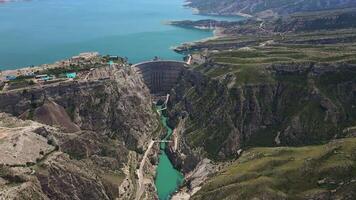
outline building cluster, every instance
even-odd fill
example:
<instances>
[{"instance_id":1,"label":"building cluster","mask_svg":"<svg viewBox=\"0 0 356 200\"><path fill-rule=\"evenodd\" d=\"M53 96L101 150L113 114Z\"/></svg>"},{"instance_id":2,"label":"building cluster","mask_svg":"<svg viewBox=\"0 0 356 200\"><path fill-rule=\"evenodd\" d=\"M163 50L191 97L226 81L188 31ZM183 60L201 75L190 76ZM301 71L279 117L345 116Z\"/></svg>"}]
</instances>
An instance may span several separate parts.
<instances>
[{"instance_id":1,"label":"building cluster","mask_svg":"<svg viewBox=\"0 0 356 200\"><path fill-rule=\"evenodd\" d=\"M94 67L105 64L105 63L100 62L100 57L99 53L95 52L89 52L87 53L82 53L67 60L63 60L52 64L46 64L38 66L31 66L19 69L2 71L0 74L0 81L8 81L15 80L19 77L33 77L39 80L50 80L55 78L55 75L49 75L41 73L51 69L70 69L71 66L78 66L78 68L84 66L88 66L90 65ZM65 74L67 76L73 76L73 73L69 75Z\"/></svg>"}]
</instances>

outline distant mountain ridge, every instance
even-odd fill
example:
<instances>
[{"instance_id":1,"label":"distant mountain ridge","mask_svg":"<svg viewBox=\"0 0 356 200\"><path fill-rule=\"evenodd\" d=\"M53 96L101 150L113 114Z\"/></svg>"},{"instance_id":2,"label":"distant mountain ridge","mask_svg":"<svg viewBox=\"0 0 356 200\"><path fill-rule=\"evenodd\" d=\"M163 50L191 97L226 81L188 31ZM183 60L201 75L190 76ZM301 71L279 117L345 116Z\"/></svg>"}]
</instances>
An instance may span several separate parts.
<instances>
[{"instance_id":1,"label":"distant mountain ridge","mask_svg":"<svg viewBox=\"0 0 356 200\"><path fill-rule=\"evenodd\" d=\"M356 1L352 0L191 0L188 6L198 9L200 13L208 14L231 15L242 13L264 18L279 15L285 15L300 12L317 11L335 9L345 8L356 7Z\"/></svg>"}]
</instances>

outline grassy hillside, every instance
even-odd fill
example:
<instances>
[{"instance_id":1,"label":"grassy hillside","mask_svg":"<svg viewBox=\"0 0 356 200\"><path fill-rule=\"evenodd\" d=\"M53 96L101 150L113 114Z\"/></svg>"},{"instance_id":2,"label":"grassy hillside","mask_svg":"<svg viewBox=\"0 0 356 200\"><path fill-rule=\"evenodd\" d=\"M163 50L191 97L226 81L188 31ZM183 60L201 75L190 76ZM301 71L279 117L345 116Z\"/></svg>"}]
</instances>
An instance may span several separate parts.
<instances>
[{"instance_id":1,"label":"grassy hillside","mask_svg":"<svg viewBox=\"0 0 356 200\"><path fill-rule=\"evenodd\" d=\"M275 45L263 46L257 46L247 49L223 51L215 53L214 52L209 55L210 62L215 63L211 66L201 65L195 69L198 70L212 78L223 78L224 75L228 74L232 74L236 77L235 82L236 85L255 83L267 83L275 81L273 75L267 71L267 66L274 64L282 64L286 65L299 63L307 65L311 63L325 64L330 63L341 63L356 64L356 45L319 45L297 44L273 44ZM344 51L340 51L341 47ZM290 39L296 42L297 40Z\"/></svg>"},{"instance_id":2,"label":"grassy hillside","mask_svg":"<svg viewBox=\"0 0 356 200\"><path fill-rule=\"evenodd\" d=\"M247 151L236 161L229 166L225 168L212 177L192 199L194 200L233 199L251 199L255 198L262 199L352 199L356 194L356 138L347 138L349 139L336 140L324 145L316 146L309 146L297 148L286 147L278 148L254 148Z\"/></svg>"}]
</instances>

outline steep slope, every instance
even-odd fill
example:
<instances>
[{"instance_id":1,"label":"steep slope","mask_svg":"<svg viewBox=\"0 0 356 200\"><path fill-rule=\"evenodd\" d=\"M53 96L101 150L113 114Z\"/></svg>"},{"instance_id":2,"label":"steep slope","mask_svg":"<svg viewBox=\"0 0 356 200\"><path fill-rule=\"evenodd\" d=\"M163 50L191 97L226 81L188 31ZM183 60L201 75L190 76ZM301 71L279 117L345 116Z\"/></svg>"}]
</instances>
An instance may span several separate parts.
<instances>
[{"instance_id":1,"label":"steep slope","mask_svg":"<svg viewBox=\"0 0 356 200\"><path fill-rule=\"evenodd\" d=\"M206 14L235 15L241 13L247 14L260 17L268 17L280 15L285 15L300 12L318 11L332 9L356 7L356 2L352 0L297 0L299 1L291 0L226 0L207 0L191 0L189 6L196 8L202 13Z\"/></svg>"},{"instance_id":2,"label":"steep slope","mask_svg":"<svg viewBox=\"0 0 356 200\"><path fill-rule=\"evenodd\" d=\"M186 155L195 155L199 158L202 154L215 159L224 159L236 156L239 149L250 146L269 145L303 145L323 142L335 137L341 137L345 128L355 125L355 72L355 59L356 52L352 40L342 38L353 37L354 29L346 29L327 32L323 31L297 33L293 31L282 36L278 35L266 35L259 37L248 34L242 34L235 37L222 37L218 39L203 42L197 45L208 47L203 51L197 51L192 55L195 66L192 71L185 74L171 95L171 117L188 116L182 143L182 146L189 146L182 153ZM251 42L238 49L235 44L245 40ZM185 163L191 163L188 157ZM189 165L176 161L182 165ZM194 149L195 153L190 150Z\"/></svg>"},{"instance_id":3,"label":"steep slope","mask_svg":"<svg viewBox=\"0 0 356 200\"><path fill-rule=\"evenodd\" d=\"M100 167L99 163L96 170L83 167L89 162L72 159L61 150L66 151L66 148L60 144L62 140L56 136L63 134L56 129L31 121L23 121L15 118L1 112L0 117L0 125L2 132L0 147L2 153L0 164L0 193L2 198L9 199L72 199L73 195L78 198L93 197L100 197L100 199L109 199L100 179L95 177L100 174ZM56 178L61 181L54 181L46 186L43 177L52 178ZM61 192L54 196L50 195L50 191L56 187L60 187ZM47 170L47 169L58 165L65 165L66 169ZM74 168L75 165L83 165L79 168ZM65 189L70 187L74 188L69 191ZM48 163L48 168L42 163ZM121 151L125 151L124 147ZM60 156L62 160L58 159ZM63 176L65 173L67 177ZM74 181L73 177L76 177Z\"/></svg>"},{"instance_id":4,"label":"steep slope","mask_svg":"<svg viewBox=\"0 0 356 200\"><path fill-rule=\"evenodd\" d=\"M216 38L183 45L175 50L187 54L193 65L191 70L184 73L178 84L172 91L168 109L172 125L182 126L178 139L179 143L177 152L172 146L169 151L173 161L186 175L186 184L176 197L199 199L348 199L354 199L355 180L353 150L355 141L343 140L319 147L309 145L326 144L337 138L343 138L354 135L356 120L356 84L355 13L353 8L318 12L300 13L264 21L251 19L241 22L222 22L206 20L194 22L185 21L172 24L187 27L204 27L208 24L218 29L223 34ZM336 155L330 161L328 148L333 149L335 143L342 143L340 149L346 154ZM289 152L285 154L269 155L280 149ZM246 156L257 155L245 166ZM206 168L202 164L207 158L212 160ZM309 169L310 159L319 160ZM256 147L277 147L290 146L283 148L253 148ZM219 4L228 1L207 1ZM326 163L318 159L325 155ZM209 183L203 180L207 177L211 177ZM326 170L318 171L319 166ZM307 172L307 177L303 176L303 172ZM334 162L333 167L327 164ZM309 2L305 7L313 5ZM248 151L241 156L242 151Z\"/></svg>"},{"instance_id":5,"label":"steep slope","mask_svg":"<svg viewBox=\"0 0 356 200\"><path fill-rule=\"evenodd\" d=\"M349 139L336 140L324 145L295 148L288 147L276 148L254 148L244 152L240 158L214 175L192 199L195 200L202 199L206 200L223 199L277 199L353 199L356 194L356 158L355 154L356 146L356 138L347 138Z\"/></svg>"},{"instance_id":6,"label":"steep slope","mask_svg":"<svg viewBox=\"0 0 356 200\"><path fill-rule=\"evenodd\" d=\"M91 79L67 82L51 85L44 88L37 88L27 89L10 91L0 94L0 111L10 113L16 116L28 113L27 117L51 125L63 126L65 124L74 128L67 117L61 118L61 120L66 119L66 122L58 120L56 124L51 123L57 120L47 121L51 115L58 111L64 115L62 107L64 108L74 124L84 130L98 131L110 136L121 139L131 149L138 149L142 147L150 134L154 131L158 122L156 122L155 114L151 107L151 101L149 92L138 74L132 69L129 69L106 67L93 70ZM51 109L49 107L48 100L58 105ZM48 117L40 116L42 111L46 111ZM110 79L101 80L101 77L110 77Z\"/></svg>"},{"instance_id":7,"label":"steep slope","mask_svg":"<svg viewBox=\"0 0 356 200\"><path fill-rule=\"evenodd\" d=\"M343 65L291 64L279 65L275 64L265 68L257 68L255 72L241 68L236 76L231 73L224 74L217 80L194 73L187 73L171 95L171 116L176 119L184 113L188 116L182 144L186 145L203 155L213 159L222 160L237 156L238 150L249 146L304 145L323 142L335 137L341 137L345 128L354 125L356 115L354 102L356 102L355 89L355 65ZM188 157L197 153L189 152L183 152Z\"/></svg>"},{"instance_id":8,"label":"steep slope","mask_svg":"<svg viewBox=\"0 0 356 200\"><path fill-rule=\"evenodd\" d=\"M18 117L22 119L27 119L31 118L35 121L52 126L56 126L61 128L62 129L67 132L76 132L80 130L80 128L75 124L72 121L66 110L61 106L54 102L50 100L45 100L45 101L42 106L39 107L30 112L26 112L22 114L22 115Z\"/></svg>"},{"instance_id":9,"label":"steep slope","mask_svg":"<svg viewBox=\"0 0 356 200\"><path fill-rule=\"evenodd\" d=\"M1 151L0 168L0 196L13 199L117 199L130 199L134 198L137 185L135 174L136 169L142 157L141 153L150 140L158 134L157 129L159 122L153 109L150 95L140 76L133 69L117 66L113 67L100 67L90 71L89 79L68 80L60 83L47 84L43 87L34 86L5 91L0 94L0 110L24 118L38 121L23 121L5 114L0 116L0 130L7 130L0 135L0 147ZM153 181L154 168L150 161L145 164L145 187L144 196L149 199L155 199L156 195ZM10 154L5 157L2 153Z\"/></svg>"}]
</instances>

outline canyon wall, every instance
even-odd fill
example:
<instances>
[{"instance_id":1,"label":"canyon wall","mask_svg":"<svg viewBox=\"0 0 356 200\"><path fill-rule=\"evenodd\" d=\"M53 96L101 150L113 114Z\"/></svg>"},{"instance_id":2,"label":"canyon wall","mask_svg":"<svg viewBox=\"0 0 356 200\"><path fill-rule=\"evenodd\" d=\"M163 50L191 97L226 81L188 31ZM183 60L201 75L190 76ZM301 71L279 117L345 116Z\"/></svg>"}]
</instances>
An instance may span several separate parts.
<instances>
[{"instance_id":1,"label":"canyon wall","mask_svg":"<svg viewBox=\"0 0 356 200\"><path fill-rule=\"evenodd\" d=\"M246 84L231 87L230 83L232 78L228 75L219 80L206 77L198 72L188 71L182 76L178 84L172 91L169 106L170 115L172 119L171 124L175 125L180 117L187 117L183 135L180 140L179 153L172 153L172 157L177 166L188 172L194 168L197 163L205 157L215 160L223 160L238 157L240 149L255 146L294 146L323 143L333 138L343 137L345 128L351 126L356 117L356 83L354 79L356 73L355 66L339 64L331 65L323 65L311 63L303 64L276 64L266 67L274 80L270 83Z\"/></svg>"},{"instance_id":2,"label":"canyon wall","mask_svg":"<svg viewBox=\"0 0 356 200\"><path fill-rule=\"evenodd\" d=\"M141 159L143 151L155 134L158 134L159 120L152 108L152 101L148 90L141 77L131 68L108 67L95 69L88 80L74 80L37 87L30 87L0 93L0 111L8 114L0 114L0 128L4 134L0 134L0 149L7 156L1 156L0 165L0 196L13 199L131 199L135 198L137 183L135 173ZM155 170L153 165L155 156L152 156L152 162L147 162L145 167L147 187L144 194L144 198L151 199L157 198L153 179ZM13 163L14 157L20 163Z\"/></svg>"}]
</instances>

